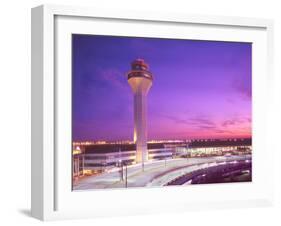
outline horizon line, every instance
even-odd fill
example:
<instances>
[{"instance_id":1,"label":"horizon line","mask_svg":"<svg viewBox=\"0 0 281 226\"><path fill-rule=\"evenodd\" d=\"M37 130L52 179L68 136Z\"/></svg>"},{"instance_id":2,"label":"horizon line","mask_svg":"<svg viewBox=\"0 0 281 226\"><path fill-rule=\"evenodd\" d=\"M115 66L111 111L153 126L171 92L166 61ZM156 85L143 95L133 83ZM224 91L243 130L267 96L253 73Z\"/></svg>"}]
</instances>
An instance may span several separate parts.
<instances>
[{"instance_id":1,"label":"horizon line","mask_svg":"<svg viewBox=\"0 0 281 226\"><path fill-rule=\"evenodd\" d=\"M241 137L222 137L220 138L216 137L210 138L212 137L206 138L207 137L203 138L204 137L198 138L181 138L175 139L177 138L171 139L167 139L169 138L163 139L152 139L147 141L147 143L154 141L176 141L197 140L222 140L239 139L252 139L252 136L245 136ZM134 141L130 139L122 139L118 140L90 140L76 141L72 141L72 143L91 142L130 142L134 143Z\"/></svg>"}]
</instances>

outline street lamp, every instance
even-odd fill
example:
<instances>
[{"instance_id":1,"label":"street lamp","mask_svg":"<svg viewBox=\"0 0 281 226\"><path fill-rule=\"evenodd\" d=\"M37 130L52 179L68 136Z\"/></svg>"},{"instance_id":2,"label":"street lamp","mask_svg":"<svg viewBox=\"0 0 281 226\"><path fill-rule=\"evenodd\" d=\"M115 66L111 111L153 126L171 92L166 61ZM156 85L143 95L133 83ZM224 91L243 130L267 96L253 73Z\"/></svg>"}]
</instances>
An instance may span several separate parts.
<instances>
[{"instance_id":1,"label":"street lamp","mask_svg":"<svg viewBox=\"0 0 281 226\"><path fill-rule=\"evenodd\" d=\"M123 178L123 165L121 157L121 149L119 146L119 156L118 154L119 161L118 159L119 164L118 164L120 168L120 181L121 181L125 180Z\"/></svg>"},{"instance_id":2,"label":"street lamp","mask_svg":"<svg viewBox=\"0 0 281 226\"><path fill-rule=\"evenodd\" d=\"M128 183L127 182L127 175L128 177L127 172L127 164L125 164L125 187L127 188Z\"/></svg>"},{"instance_id":3,"label":"street lamp","mask_svg":"<svg viewBox=\"0 0 281 226\"><path fill-rule=\"evenodd\" d=\"M123 181L124 180L123 175L123 164L121 159L119 159L119 163L120 173L120 181Z\"/></svg>"}]
</instances>

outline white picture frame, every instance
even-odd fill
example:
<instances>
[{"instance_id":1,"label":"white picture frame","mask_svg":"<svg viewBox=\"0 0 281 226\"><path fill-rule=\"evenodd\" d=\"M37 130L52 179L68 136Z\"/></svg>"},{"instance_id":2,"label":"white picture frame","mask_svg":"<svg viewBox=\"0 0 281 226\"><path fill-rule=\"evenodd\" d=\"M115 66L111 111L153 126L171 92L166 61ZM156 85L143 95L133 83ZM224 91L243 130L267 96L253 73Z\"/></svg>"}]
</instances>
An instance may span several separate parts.
<instances>
[{"instance_id":1,"label":"white picture frame","mask_svg":"<svg viewBox=\"0 0 281 226\"><path fill-rule=\"evenodd\" d=\"M267 176L266 172L272 171L273 156L273 150L265 137L270 136L270 127L265 123L270 114L273 79L273 24L272 20L248 18L175 14L166 13L140 12L94 9L79 7L48 5L44 5L32 9L32 187L31 213L33 217L43 220L138 214L192 210L210 208L249 207L271 205L273 201L273 178ZM65 110L70 108L69 96L64 95L69 92L70 87L67 85L61 86L62 80L70 85L68 77L71 66L68 60L71 53L68 37L73 32L92 34L94 25L97 27L93 31L102 34L116 34L123 35L128 33L128 27L138 23L148 28L141 31L130 29L130 35L154 36L152 26L164 26L162 36L211 40L226 40L241 41L246 40L254 42L253 81L253 150L257 150L253 157L253 169L256 173L256 178L251 184L243 185L220 185L220 189L215 185L203 185L185 189L178 187L166 189L161 188L76 192L72 192L68 170L71 166L69 149L62 147L71 145L68 138L61 137L62 130L70 136L69 113L65 120L60 116L63 112L58 112L58 104L65 100ZM189 26L190 36L186 37L187 33L181 33L177 25L184 29ZM108 22L105 26L98 26L104 19ZM107 205L111 202L119 205ZM261 153L260 149L267 150ZM196 35L191 32L196 30Z\"/></svg>"}]
</instances>

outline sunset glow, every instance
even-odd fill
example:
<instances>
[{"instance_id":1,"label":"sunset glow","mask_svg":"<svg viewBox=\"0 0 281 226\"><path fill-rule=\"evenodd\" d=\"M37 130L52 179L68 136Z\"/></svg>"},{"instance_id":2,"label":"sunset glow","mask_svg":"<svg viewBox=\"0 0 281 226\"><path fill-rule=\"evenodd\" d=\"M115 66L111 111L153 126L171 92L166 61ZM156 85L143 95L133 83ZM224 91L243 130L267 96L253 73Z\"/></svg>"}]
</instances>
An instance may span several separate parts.
<instances>
[{"instance_id":1,"label":"sunset glow","mask_svg":"<svg viewBox=\"0 0 281 226\"><path fill-rule=\"evenodd\" d=\"M149 92L147 101L148 127L148 140L167 139L230 138L244 138L251 137L252 110L251 69L251 61L252 47L251 43L225 42L145 38L81 35L73 35L73 65L72 84L73 141L102 140L110 141L115 140L134 140L133 109L133 96L127 81L126 73L130 70L130 64L134 59L143 58L148 63L153 74L153 84Z\"/></svg>"}]
</instances>

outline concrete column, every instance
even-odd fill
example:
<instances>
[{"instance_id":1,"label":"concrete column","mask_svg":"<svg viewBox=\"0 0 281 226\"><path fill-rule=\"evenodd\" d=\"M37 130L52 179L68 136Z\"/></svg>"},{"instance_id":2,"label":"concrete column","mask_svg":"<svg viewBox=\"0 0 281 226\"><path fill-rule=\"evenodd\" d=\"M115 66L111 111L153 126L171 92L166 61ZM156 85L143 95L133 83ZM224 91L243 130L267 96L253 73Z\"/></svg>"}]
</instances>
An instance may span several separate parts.
<instances>
[{"instance_id":1,"label":"concrete column","mask_svg":"<svg viewBox=\"0 0 281 226\"><path fill-rule=\"evenodd\" d=\"M138 92L134 94L134 134L136 146L136 162L140 162L144 161L144 162L148 160L147 141L147 97L146 93L140 92Z\"/></svg>"}]
</instances>

